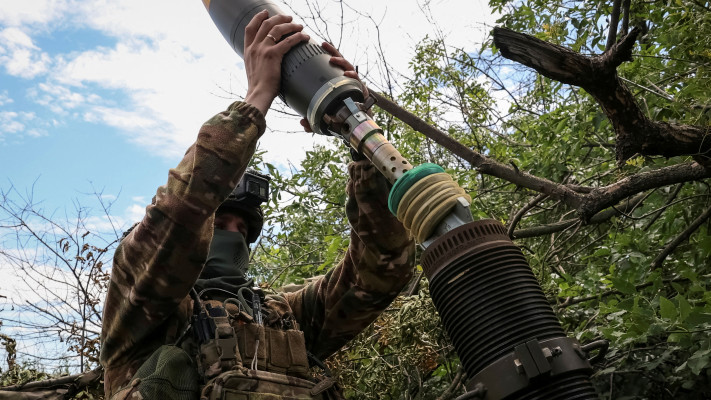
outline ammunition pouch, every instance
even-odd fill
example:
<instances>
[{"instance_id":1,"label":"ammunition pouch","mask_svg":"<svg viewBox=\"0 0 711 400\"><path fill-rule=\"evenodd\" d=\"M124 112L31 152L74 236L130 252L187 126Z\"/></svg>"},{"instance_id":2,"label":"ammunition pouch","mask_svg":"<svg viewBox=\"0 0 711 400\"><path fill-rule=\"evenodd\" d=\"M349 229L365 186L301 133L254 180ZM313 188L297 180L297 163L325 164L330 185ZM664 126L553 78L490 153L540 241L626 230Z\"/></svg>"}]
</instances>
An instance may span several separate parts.
<instances>
[{"instance_id":1,"label":"ammunition pouch","mask_svg":"<svg viewBox=\"0 0 711 400\"><path fill-rule=\"evenodd\" d=\"M333 378L325 378L316 383L312 380L303 332L297 329L278 329L256 323L235 304L213 300L201 301L201 308L192 319L192 335L195 342L187 346L164 345L155 351L141 366L129 384L112 396L111 400L131 399L137 396L147 399L216 400L343 399ZM194 358L190 356L188 348L198 349ZM295 328L295 324L283 324ZM201 382L205 384L200 391Z\"/></svg>"},{"instance_id":2,"label":"ammunition pouch","mask_svg":"<svg viewBox=\"0 0 711 400\"><path fill-rule=\"evenodd\" d=\"M209 381L202 391L201 400L241 400L314 399L325 400L330 398L325 392L334 385L332 384L328 386L317 384L305 379L265 371L241 369L225 372Z\"/></svg>"},{"instance_id":3,"label":"ammunition pouch","mask_svg":"<svg viewBox=\"0 0 711 400\"><path fill-rule=\"evenodd\" d=\"M335 399L342 398L333 379L326 378L317 383L310 380L309 363L303 332L297 329L278 329L252 322L252 318L242 312L239 307L232 303L208 300L203 302L202 310L193 322L198 342L198 372L206 384L202 391L201 399L209 400L292 399Z\"/></svg>"}]
</instances>

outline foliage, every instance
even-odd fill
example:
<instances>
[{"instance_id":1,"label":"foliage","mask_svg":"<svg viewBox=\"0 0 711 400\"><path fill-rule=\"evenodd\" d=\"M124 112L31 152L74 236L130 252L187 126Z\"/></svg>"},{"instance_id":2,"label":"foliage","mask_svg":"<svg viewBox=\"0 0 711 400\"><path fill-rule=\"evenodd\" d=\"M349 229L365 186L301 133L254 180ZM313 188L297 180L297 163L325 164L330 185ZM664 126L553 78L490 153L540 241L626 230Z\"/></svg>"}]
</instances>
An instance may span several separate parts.
<instances>
[{"instance_id":1,"label":"foliage","mask_svg":"<svg viewBox=\"0 0 711 400\"><path fill-rule=\"evenodd\" d=\"M299 282L314 275L322 274L340 261L348 244L348 226L344 209L346 197L347 163L351 160L345 151L329 145L321 145L308 152L299 169L294 167L286 173L269 163L262 162L259 155L252 160L252 166L271 176L270 188L271 200L263 206L266 224L251 259L251 271L263 286L277 288L288 283Z\"/></svg>"},{"instance_id":2,"label":"foliage","mask_svg":"<svg viewBox=\"0 0 711 400\"><path fill-rule=\"evenodd\" d=\"M703 398L709 391L711 311L707 289L711 281L711 243L708 220L656 267L651 267L659 253L711 204L709 182L702 181L663 186L641 193L641 203L599 223L584 225L570 208L550 198L537 201L515 225L516 231L531 230L562 221L574 221L565 229L518 240L566 330L584 343L603 338L612 344L604 361L596 366L595 384L603 398ZM504 60L488 42L478 51L449 48L443 38L427 38L417 48L411 64L411 74L397 100L404 107L472 149L521 170L560 183L592 188L612 184L627 176L685 161L681 158L635 157L619 168L614 158L615 132L597 103L585 91L550 80ZM644 34L634 51L634 61L621 65L619 72L650 119L700 125L709 123L709 62L708 45L711 14L707 2L632 2L629 25L641 27ZM432 336L423 313L406 320L395 317L412 304L427 310L416 295L404 298L331 362L353 398L372 398L374 394L392 398L413 398L423 387L442 377L417 357L448 347L445 336ZM559 1L494 1L490 3L501 16L501 25L589 54L599 54L605 49L612 3ZM511 224L515 215L539 194L473 171L471 167L404 124L380 112L375 117L386 130L386 135L411 163L435 162L444 166L474 197L472 212L476 218L493 218ZM418 336L432 338L424 346L390 334L403 331L409 323L418 325ZM457 361L449 356L435 371L450 368L446 380L451 380ZM436 385L427 393L441 393L447 385ZM306 166L302 175L318 176Z\"/></svg>"},{"instance_id":3,"label":"foliage","mask_svg":"<svg viewBox=\"0 0 711 400\"><path fill-rule=\"evenodd\" d=\"M452 380L458 365L458 361L448 340L425 285L416 295L401 297L367 329L335 356L331 358L329 364L344 387L346 396L352 399L435 399L444 391Z\"/></svg>"},{"instance_id":4,"label":"foliage","mask_svg":"<svg viewBox=\"0 0 711 400\"><path fill-rule=\"evenodd\" d=\"M376 109L375 117L399 151L415 165L431 161L442 165L474 198L471 210L475 218L493 218L506 223L515 233L534 232L518 240L565 330L583 343L603 339L610 341L610 351L597 367L594 382L602 398L703 399L711 390L711 243L711 223L707 220L655 267L655 258L711 204L711 188L707 179L663 186L641 193L641 203L629 208L616 207L615 216L593 224L578 220L575 209L528 189L485 175L403 123ZM635 157L619 168L614 158L615 132L597 103L583 90L558 83L503 59L490 41L467 49L450 48L444 37L425 38L415 49L408 78L403 80L397 102L471 149L522 171L562 184L591 189L609 185L634 174L686 161L691 158ZM272 176L272 197L265 208L266 230L252 254L253 274L263 286L275 288L323 273L342 258L348 242L348 227L344 212L347 154L340 145L318 146L307 154L303 163L285 170L264 162L258 153L252 166ZM376 322L328 362L351 398L446 399L462 392L460 364L440 324L424 282L412 284L408 294L398 299ZM617 70L651 120L708 126L710 117L711 11L708 1L676 0L667 2L632 2L628 23L644 32L634 50L634 61L622 64ZM490 0L490 6L501 16L498 24L590 55L602 53L606 47L612 2L556 0ZM111 246L84 247L83 229L69 230L71 242L62 241L59 235L45 247L78 265L91 261ZM536 233L539 228L563 221L573 221L565 229ZM91 363L95 354L74 343L71 351L85 355ZM68 242L72 250L61 250Z\"/></svg>"},{"instance_id":5,"label":"foliage","mask_svg":"<svg viewBox=\"0 0 711 400\"><path fill-rule=\"evenodd\" d=\"M551 298L559 303L558 312L565 327L584 342L604 337L611 342L611 350L596 376L596 383L603 396L618 398L674 398L682 395L701 399L709 390L710 303L706 291L710 281L711 240L708 221L665 260L661 268L650 268L657 254L710 205L708 182L691 182L648 191L641 205L620 218L598 226L575 226L558 234L519 241L530 253L530 262ZM510 132L513 140L538 144L534 152L512 147L510 154L522 170L560 182L592 186L608 185L625 176L681 161L638 157L619 170L614 165L614 132L597 105L585 92L536 76L527 78L530 86L511 108L512 117L503 127ZM663 4L659 2L632 2L630 22L643 28L644 35L635 51L634 61L621 65L618 73L626 80L649 117L656 120L705 125L709 123L709 67L711 59L706 55L711 24L711 13L706 5L697 2L676 1ZM504 26L587 53L600 53L604 50L611 3L558 1L553 3L537 1L512 2L495 0L490 4L504 14L500 21ZM571 218L569 211L556 202L546 201L539 204L522 222L523 227L533 227Z\"/></svg>"},{"instance_id":6,"label":"foliage","mask_svg":"<svg viewBox=\"0 0 711 400\"><path fill-rule=\"evenodd\" d=\"M6 386L26 383L32 381L46 379L48 375L35 367L26 363L21 365L17 363L17 356L16 341L9 336L0 333L0 343L4 347L6 354L7 370L0 369L0 386Z\"/></svg>"}]
</instances>

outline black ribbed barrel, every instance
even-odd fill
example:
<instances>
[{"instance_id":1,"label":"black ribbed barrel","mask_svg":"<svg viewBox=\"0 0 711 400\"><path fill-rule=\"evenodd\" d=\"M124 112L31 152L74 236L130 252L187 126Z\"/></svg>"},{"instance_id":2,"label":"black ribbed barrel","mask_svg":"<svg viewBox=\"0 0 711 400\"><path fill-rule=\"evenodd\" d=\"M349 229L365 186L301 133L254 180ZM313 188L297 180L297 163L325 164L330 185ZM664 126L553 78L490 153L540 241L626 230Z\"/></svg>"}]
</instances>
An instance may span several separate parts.
<instances>
[{"instance_id":1,"label":"black ribbed barrel","mask_svg":"<svg viewBox=\"0 0 711 400\"><path fill-rule=\"evenodd\" d=\"M587 374L577 373L551 380L541 387L535 388L528 392L516 396L516 400L581 400L598 399Z\"/></svg>"},{"instance_id":2,"label":"black ribbed barrel","mask_svg":"<svg viewBox=\"0 0 711 400\"><path fill-rule=\"evenodd\" d=\"M473 377L483 369L513 351L516 346L531 340L542 340L566 337L560 324L520 249L509 239L502 224L494 220L481 220L456 228L438 239L426 249L422 257L422 267L430 282L431 296L468 376ZM516 394L515 399L598 399L586 374L577 373L553 378L551 382L539 382L528 390Z\"/></svg>"}]
</instances>

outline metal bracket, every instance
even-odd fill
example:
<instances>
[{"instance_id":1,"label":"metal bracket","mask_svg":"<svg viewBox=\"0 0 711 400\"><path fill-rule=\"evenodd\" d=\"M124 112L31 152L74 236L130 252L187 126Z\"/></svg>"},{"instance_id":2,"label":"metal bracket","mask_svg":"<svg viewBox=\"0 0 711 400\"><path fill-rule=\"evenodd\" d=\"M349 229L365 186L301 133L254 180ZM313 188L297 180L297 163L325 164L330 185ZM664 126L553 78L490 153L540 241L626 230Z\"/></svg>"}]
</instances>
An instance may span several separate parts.
<instances>
[{"instance_id":1,"label":"metal bracket","mask_svg":"<svg viewBox=\"0 0 711 400\"><path fill-rule=\"evenodd\" d=\"M479 372L467 383L468 390L472 390L483 385L486 389L486 395L483 399L503 399L520 391L528 389L532 386L556 376L577 371L591 372L592 368L585 355L578 341L573 338L564 337L539 341L535 339L516 346L512 352L502 357Z\"/></svg>"}]
</instances>

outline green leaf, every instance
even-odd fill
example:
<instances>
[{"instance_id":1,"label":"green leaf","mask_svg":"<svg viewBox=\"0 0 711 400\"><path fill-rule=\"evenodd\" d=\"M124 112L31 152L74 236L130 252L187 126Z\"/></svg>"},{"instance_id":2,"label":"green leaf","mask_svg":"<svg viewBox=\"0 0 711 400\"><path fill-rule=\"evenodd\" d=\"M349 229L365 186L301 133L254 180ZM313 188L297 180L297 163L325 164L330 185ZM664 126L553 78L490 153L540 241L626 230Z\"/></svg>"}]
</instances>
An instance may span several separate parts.
<instances>
[{"instance_id":1,"label":"green leaf","mask_svg":"<svg viewBox=\"0 0 711 400\"><path fill-rule=\"evenodd\" d=\"M676 307L673 302L662 296L661 295L659 299L660 307L660 314L662 318L670 320L674 320L677 316L677 311Z\"/></svg>"},{"instance_id":2,"label":"green leaf","mask_svg":"<svg viewBox=\"0 0 711 400\"><path fill-rule=\"evenodd\" d=\"M679 305L679 322L684 322L691 313L692 311L692 307L686 299L681 295L677 295L675 298L677 301Z\"/></svg>"},{"instance_id":3,"label":"green leaf","mask_svg":"<svg viewBox=\"0 0 711 400\"><path fill-rule=\"evenodd\" d=\"M698 350L687 360L686 364L691 370L694 374L699 375L702 370L708 366L711 361L711 356L709 356L711 349L707 349L705 350Z\"/></svg>"},{"instance_id":4,"label":"green leaf","mask_svg":"<svg viewBox=\"0 0 711 400\"><path fill-rule=\"evenodd\" d=\"M635 286L625 279L621 278L609 278L615 288L624 294L630 295L635 294L636 290Z\"/></svg>"},{"instance_id":5,"label":"green leaf","mask_svg":"<svg viewBox=\"0 0 711 400\"><path fill-rule=\"evenodd\" d=\"M693 311L688 316L686 322L692 325L711 324L711 314Z\"/></svg>"},{"instance_id":6,"label":"green leaf","mask_svg":"<svg viewBox=\"0 0 711 400\"><path fill-rule=\"evenodd\" d=\"M667 340L667 342L672 343L678 343L684 340L687 335L688 337L688 334L675 332L668 335Z\"/></svg>"},{"instance_id":7,"label":"green leaf","mask_svg":"<svg viewBox=\"0 0 711 400\"><path fill-rule=\"evenodd\" d=\"M556 134L560 134L565 128L568 124L568 118L565 118L561 120L560 121L557 125L554 131Z\"/></svg>"},{"instance_id":8,"label":"green leaf","mask_svg":"<svg viewBox=\"0 0 711 400\"><path fill-rule=\"evenodd\" d=\"M610 249L605 247L601 247L603 248L600 248L593 253L593 256L598 257L600 257L609 256L611 253Z\"/></svg>"}]
</instances>

